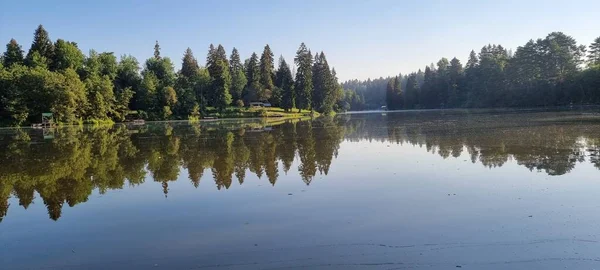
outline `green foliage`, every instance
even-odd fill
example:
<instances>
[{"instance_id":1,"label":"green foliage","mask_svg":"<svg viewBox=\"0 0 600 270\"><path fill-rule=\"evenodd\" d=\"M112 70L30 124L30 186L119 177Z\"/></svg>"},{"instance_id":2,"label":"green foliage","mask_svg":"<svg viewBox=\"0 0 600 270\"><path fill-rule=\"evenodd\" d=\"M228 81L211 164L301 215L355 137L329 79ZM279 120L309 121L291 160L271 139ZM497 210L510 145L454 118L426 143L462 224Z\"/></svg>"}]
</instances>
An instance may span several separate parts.
<instances>
[{"instance_id":1,"label":"green foliage","mask_svg":"<svg viewBox=\"0 0 600 270\"><path fill-rule=\"evenodd\" d=\"M199 69L198 63L196 59L193 55L192 49L188 48L187 48L182 59L182 66L180 72L181 76L185 77L190 78L196 75Z\"/></svg>"},{"instance_id":2,"label":"green foliage","mask_svg":"<svg viewBox=\"0 0 600 270\"><path fill-rule=\"evenodd\" d=\"M294 88L296 97L295 101L297 109L312 109L311 105L312 99L313 84L312 79L313 74L312 73L312 55L304 43L302 43L299 48L296 54L294 61L298 67L296 75Z\"/></svg>"},{"instance_id":3,"label":"green foliage","mask_svg":"<svg viewBox=\"0 0 600 270\"><path fill-rule=\"evenodd\" d=\"M247 84L245 89L243 95L244 100L249 103L249 102L256 101L260 100L259 94L261 86L260 81L260 69L258 57L256 53L253 53L250 58L246 62L245 70L246 72Z\"/></svg>"},{"instance_id":4,"label":"green foliage","mask_svg":"<svg viewBox=\"0 0 600 270\"><path fill-rule=\"evenodd\" d=\"M116 56L114 56L114 53L110 52L104 52L99 54L98 59L100 65L99 68L99 74L102 76L107 76L110 80L114 80L117 75L118 69L118 65Z\"/></svg>"},{"instance_id":5,"label":"green foliage","mask_svg":"<svg viewBox=\"0 0 600 270\"><path fill-rule=\"evenodd\" d=\"M239 54L235 47L232 51L229 62L230 66L230 72L232 79L232 84L230 92L233 100L238 100L243 98L243 91L248 81L245 74L243 65L242 65Z\"/></svg>"},{"instance_id":6,"label":"green foliage","mask_svg":"<svg viewBox=\"0 0 600 270\"><path fill-rule=\"evenodd\" d=\"M87 92L88 105L86 110L87 118L102 120L107 119L114 113L115 98L112 81L110 80L108 76L101 76L97 74L93 74L85 80L85 84Z\"/></svg>"},{"instance_id":7,"label":"green foliage","mask_svg":"<svg viewBox=\"0 0 600 270\"><path fill-rule=\"evenodd\" d=\"M216 50L212 49L209 51L208 64L207 68L211 77L212 85L211 98L212 96L212 104L217 108L222 111L231 103L232 99L230 92L231 84L232 81L229 68L229 63L226 58L225 52L223 46L220 44Z\"/></svg>"},{"instance_id":8,"label":"green foliage","mask_svg":"<svg viewBox=\"0 0 600 270\"><path fill-rule=\"evenodd\" d=\"M115 89L115 93L119 94L127 89L133 93L133 99L139 90L139 87L142 80L141 76L139 72L140 70L139 63L136 58L130 55L122 55L117 68L117 74L114 80Z\"/></svg>"},{"instance_id":9,"label":"green foliage","mask_svg":"<svg viewBox=\"0 0 600 270\"><path fill-rule=\"evenodd\" d=\"M312 70L313 80L312 107L319 112L327 114L333 111L333 108L336 102L335 95L337 81L332 74L325 56L323 52L316 55Z\"/></svg>"},{"instance_id":10,"label":"green foliage","mask_svg":"<svg viewBox=\"0 0 600 270\"><path fill-rule=\"evenodd\" d=\"M245 104L244 104L243 100L239 99L235 101L236 107L240 108L244 107Z\"/></svg>"},{"instance_id":11,"label":"green foliage","mask_svg":"<svg viewBox=\"0 0 600 270\"><path fill-rule=\"evenodd\" d=\"M279 60L279 66L275 78L275 84L277 88L281 89L281 99L280 106L287 111L293 109L295 104L294 81L292 75L291 70L285 59L281 56Z\"/></svg>"},{"instance_id":12,"label":"green foliage","mask_svg":"<svg viewBox=\"0 0 600 270\"><path fill-rule=\"evenodd\" d=\"M402 99L402 95L400 87L400 80L398 76L396 76L396 77L389 80L387 85L386 92L386 104L389 110L395 110L400 109L402 104L403 104Z\"/></svg>"},{"instance_id":13,"label":"green foliage","mask_svg":"<svg viewBox=\"0 0 600 270\"><path fill-rule=\"evenodd\" d=\"M588 54L588 62L590 67L596 67L600 66L600 37L597 37L591 45L590 43Z\"/></svg>"},{"instance_id":14,"label":"green foliage","mask_svg":"<svg viewBox=\"0 0 600 270\"><path fill-rule=\"evenodd\" d=\"M72 42L65 41L59 38L54 45L54 58L52 62L52 70L62 70L71 69L78 70L82 68L85 56L78 47L76 43Z\"/></svg>"},{"instance_id":15,"label":"green foliage","mask_svg":"<svg viewBox=\"0 0 600 270\"><path fill-rule=\"evenodd\" d=\"M140 87L139 92L136 96L136 107L140 110L149 111L155 109L157 104L156 101L158 91L159 83L158 79L154 73L150 72L146 72L143 76Z\"/></svg>"},{"instance_id":16,"label":"green foliage","mask_svg":"<svg viewBox=\"0 0 600 270\"><path fill-rule=\"evenodd\" d=\"M78 119L84 115L87 102L86 91L86 86L80 79L75 70L71 68L67 68L62 74L56 73L55 74L63 76L55 76L55 80L50 85L53 89L53 100L51 108L51 111L55 120L66 124L76 123Z\"/></svg>"},{"instance_id":17,"label":"green foliage","mask_svg":"<svg viewBox=\"0 0 600 270\"><path fill-rule=\"evenodd\" d=\"M54 57L54 48L53 43L49 37L49 35L42 25L39 25L34 33L34 38L30 49L28 52L26 59L27 64L31 67L42 66L51 66L51 61ZM44 62L40 62L41 59ZM37 53L37 56L34 54Z\"/></svg>"},{"instance_id":18,"label":"green foliage","mask_svg":"<svg viewBox=\"0 0 600 270\"><path fill-rule=\"evenodd\" d=\"M20 45L19 45L15 39L11 39L9 43L6 46L6 50L3 55L2 58L3 65L4 67L9 68L13 65L18 64L23 64L24 62L24 57L23 55L24 53Z\"/></svg>"},{"instance_id":19,"label":"green foliage","mask_svg":"<svg viewBox=\"0 0 600 270\"><path fill-rule=\"evenodd\" d=\"M242 107L249 101L268 101L275 106L283 106L289 116L291 108L298 107L300 116L305 114L301 109L312 109L311 103L317 104L314 109L326 113L343 109L352 99L345 101L346 95L338 83L334 70L330 69L323 52L317 55L314 68L317 80L313 81L313 61L311 51L302 43L295 60L298 70L295 82L292 76L292 69L281 57L279 67L275 70L272 49L266 44L260 57L255 53L242 65L238 51L234 48L228 60L224 47L210 45L206 67L200 66L189 47L184 53L180 70L176 74L173 64L169 58L161 56L159 43L155 43L153 56L145 61L142 70L139 61L130 55L122 55L119 61L113 52L98 52L92 49L87 55L83 54L75 42L59 39L52 43L46 30L41 25L36 29L31 48L24 59L22 49L14 39L9 42L0 60L0 122L18 125L30 123L39 123L41 113L52 112L56 121L62 124L93 123L112 123L133 118L152 119L197 119L209 111L211 107L216 108L219 114L230 115L227 111L231 105ZM249 115L237 110L236 115L240 117L265 115L280 117L270 112L253 111Z\"/></svg>"},{"instance_id":20,"label":"green foliage","mask_svg":"<svg viewBox=\"0 0 600 270\"><path fill-rule=\"evenodd\" d=\"M453 58L450 62L444 57L434 65L427 66L421 76L419 72L399 78L402 85L406 85L406 91L402 92L404 108L499 107L559 106L573 104L592 104L600 101L600 93L596 84L595 60L598 56L599 40L590 45L587 69L583 70L585 46L578 45L574 38L559 32L552 32L544 38L528 41L525 45L519 46L513 54L500 45L490 44L482 47L479 53L471 51L464 69L458 58ZM359 96L365 96L364 104L357 104L351 109L364 108L375 108L391 101L380 94L389 87L382 85L381 80L391 78L384 78L367 81L348 81L343 84L346 89L351 89ZM418 89L416 100L413 89ZM397 108L398 104L391 102Z\"/></svg>"},{"instance_id":21,"label":"green foliage","mask_svg":"<svg viewBox=\"0 0 600 270\"><path fill-rule=\"evenodd\" d=\"M259 65L260 67L260 82L261 86L258 92L258 100L262 101L267 100L271 97L274 87L273 79L274 73L274 55L271 50L268 44L264 48L263 52L261 56Z\"/></svg>"},{"instance_id":22,"label":"green foliage","mask_svg":"<svg viewBox=\"0 0 600 270\"><path fill-rule=\"evenodd\" d=\"M413 73L408 76L406 87L404 91L403 104L405 109L412 109L419 108L419 94L420 90L417 79L417 73Z\"/></svg>"}]
</instances>

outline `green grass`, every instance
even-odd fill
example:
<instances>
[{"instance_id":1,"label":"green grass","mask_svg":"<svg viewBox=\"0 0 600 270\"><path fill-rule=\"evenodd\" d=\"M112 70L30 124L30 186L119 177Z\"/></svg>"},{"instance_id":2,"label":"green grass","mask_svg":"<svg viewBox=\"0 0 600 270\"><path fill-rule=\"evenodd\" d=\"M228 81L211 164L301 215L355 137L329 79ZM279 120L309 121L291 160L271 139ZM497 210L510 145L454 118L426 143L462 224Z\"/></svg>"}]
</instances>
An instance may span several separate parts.
<instances>
[{"instance_id":1,"label":"green grass","mask_svg":"<svg viewBox=\"0 0 600 270\"><path fill-rule=\"evenodd\" d=\"M224 111L220 112L214 108L209 107L207 110L207 115L204 117L229 118L294 118L315 117L320 115L316 112L312 112L309 110L301 110L300 113L297 109L293 109L288 112L281 108L274 107L256 108L250 108L228 107Z\"/></svg>"}]
</instances>

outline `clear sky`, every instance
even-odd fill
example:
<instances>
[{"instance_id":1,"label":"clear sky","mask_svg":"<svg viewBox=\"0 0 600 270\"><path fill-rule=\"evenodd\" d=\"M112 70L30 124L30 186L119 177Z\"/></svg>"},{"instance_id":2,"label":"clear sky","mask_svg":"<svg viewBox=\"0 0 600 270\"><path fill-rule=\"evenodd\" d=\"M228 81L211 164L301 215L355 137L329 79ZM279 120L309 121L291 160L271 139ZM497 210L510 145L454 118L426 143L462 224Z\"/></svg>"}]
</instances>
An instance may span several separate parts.
<instances>
[{"instance_id":1,"label":"clear sky","mask_svg":"<svg viewBox=\"0 0 600 270\"><path fill-rule=\"evenodd\" d=\"M39 0L0 0L0 41L5 44L13 37L22 45L25 52L29 49L34 29L42 23L53 40L59 38L77 42L85 54L90 49L133 55L142 63L152 55L155 40L159 40L162 55L172 58L179 70L184 49L191 47L199 61L204 63L209 43L222 44L229 53L236 46L245 60L253 52L260 54L265 44L269 43L276 56L282 55L290 62L300 43L304 42L314 51L324 51L331 66L335 66L340 80L372 78L410 72L443 58L457 57L464 63L471 49L479 50L484 44L495 43L513 49L530 39L543 37L553 31L561 31L572 36L581 44L589 45L595 37L600 36L600 0L579 0L563 1L549 0L493 1L479 0L413 1L391 0L238 0L205 1L199 0L104 0L100 1L66 0L55 1Z\"/></svg>"}]
</instances>

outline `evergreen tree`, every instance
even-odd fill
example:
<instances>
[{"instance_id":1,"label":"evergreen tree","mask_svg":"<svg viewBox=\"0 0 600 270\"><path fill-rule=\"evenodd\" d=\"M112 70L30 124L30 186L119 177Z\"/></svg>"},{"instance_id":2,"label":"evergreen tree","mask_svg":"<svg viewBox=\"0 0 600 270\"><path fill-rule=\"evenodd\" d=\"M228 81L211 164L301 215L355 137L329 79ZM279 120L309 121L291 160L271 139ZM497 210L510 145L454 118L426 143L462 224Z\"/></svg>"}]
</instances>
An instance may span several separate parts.
<instances>
[{"instance_id":1,"label":"evergreen tree","mask_svg":"<svg viewBox=\"0 0 600 270\"><path fill-rule=\"evenodd\" d=\"M467 63L465 67L465 96L466 101L465 102L465 106L470 107L473 100L476 94L476 85L475 83L478 77L479 58L478 57L474 50L471 50Z\"/></svg>"},{"instance_id":2,"label":"evergreen tree","mask_svg":"<svg viewBox=\"0 0 600 270\"><path fill-rule=\"evenodd\" d=\"M209 57L210 59L209 64L207 67L212 81L213 101L212 99L213 105L221 111L223 111L231 102L231 96L230 92L231 82L231 77L229 69L229 65L225 55L225 50L220 44L216 50L210 50L213 54Z\"/></svg>"},{"instance_id":3,"label":"evergreen tree","mask_svg":"<svg viewBox=\"0 0 600 270\"><path fill-rule=\"evenodd\" d=\"M435 68L431 68L430 66L426 66L424 73L424 79L423 83L421 87L420 104L425 108L437 108L435 102L435 95L436 77L436 73Z\"/></svg>"},{"instance_id":4,"label":"evergreen tree","mask_svg":"<svg viewBox=\"0 0 600 270\"><path fill-rule=\"evenodd\" d=\"M265 101L270 98L271 95L274 88L273 80L274 70L274 56L268 44L264 48L263 52L260 59L260 81L261 87L258 93L258 100Z\"/></svg>"},{"instance_id":5,"label":"evergreen tree","mask_svg":"<svg viewBox=\"0 0 600 270\"><path fill-rule=\"evenodd\" d=\"M176 88L176 95L178 102L175 104L169 105L170 108L176 105L173 113L179 118L185 118L190 116L198 118L200 109L195 89L198 79L199 71L200 69L197 61L190 48L187 48L182 59L182 66L177 77Z\"/></svg>"},{"instance_id":6,"label":"evergreen tree","mask_svg":"<svg viewBox=\"0 0 600 270\"><path fill-rule=\"evenodd\" d=\"M239 54L237 49L233 48L230 58L229 62L230 66L230 73L232 78L232 82L231 91L232 100L236 101L241 101L244 88L248 81L244 72L244 68L241 62Z\"/></svg>"},{"instance_id":7,"label":"evergreen tree","mask_svg":"<svg viewBox=\"0 0 600 270\"><path fill-rule=\"evenodd\" d=\"M293 87L294 87L294 83L290 67L286 62L282 55L279 60L279 66L276 75L275 86L282 90L282 97L280 106L287 111L291 110L295 105L295 97Z\"/></svg>"},{"instance_id":8,"label":"evergreen tree","mask_svg":"<svg viewBox=\"0 0 600 270\"><path fill-rule=\"evenodd\" d=\"M250 102L259 100L259 92L261 87L260 80L260 69L258 57L256 53L253 53L248 61L247 61L245 69L246 71L247 84L243 96L245 102Z\"/></svg>"},{"instance_id":9,"label":"evergreen tree","mask_svg":"<svg viewBox=\"0 0 600 270\"><path fill-rule=\"evenodd\" d=\"M313 86L312 79L312 55L304 43L301 43L294 60L298 68L297 69L294 88L296 99L295 98L296 106L299 110L304 109L312 109L311 105L312 97Z\"/></svg>"},{"instance_id":10,"label":"evergreen tree","mask_svg":"<svg viewBox=\"0 0 600 270\"><path fill-rule=\"evenodd\" d=\"M41 24L37 28L34 33L34 38L30 49L28 53L26 58L28 65L33 66L36 60L33 53L39 53L38 57L43 57L45 60L45 66L51 66L51 61L53 58L54 51L54 47L52 42L47 32Z\"/></svg>"},{"instance_id":11,"label":"evergreen tree","mask_svg":"<svg viewBox=\"0 0 600 270\"><path fill-rule=\"evenodd\" d=\"M11 39L9 43L6 46L6 50L4 53L2 58L4 67L9 68L13 65L18 64L23 64L24 60L24 56L23 55L24 53L21 47L17 42L15 39Z\"/></svg>"},{"instance_id":12,"label":"evergreen tree","mask_svg":"<svg viewBox=\"0 0 600 270\"><path fill-rule=\"evenodd\" d=\"M448 103L451 107L455 107L460 106L464 99L464 95L460 86L463 82L463 78L464 74L463 67L460 61L455 56L450 62L448 74Z\"/></svg>"},{"instance_id":13,"label":"evergreen tree","mask_svg":"<svg viewBox=\"0 0 600 270\"><path fill-rule=\"evenodd\" d=\"M165 87L173 86L175 82L176 76L174 69L174 66L170 58L160 56L160 48L157 43L155 46L154 56L148 59L145 64L145 71L154 73L160 83L157 89L161 89Z\"/></svg>"},{"instance_id":14,"label":"evergreen tree","mask_svg":"<svg viewBox=\"0 0 600 270\"><path fill-rule=\"evenodd\" d=\"M600 37L597 37L592 44L590 44L589 48L588 57L589 65L592 66L600 66Z\"/></svg>"},{"instance_id":15,"label":"evergreen tree","mask_svg":"<svg viewBox=\"0 0 600 270\"><path fill-rule=\"evenodd\" d=\"M313 76L313 85L312 104L313 108L322 113L330 113L333 109L335 102L334 98L335 86L334 78L331 73L328 63L325 56L323 52L316 55L312 70Z\"/></svg>"},{"instance_id":16,"label":"evergreen tree","mask_svg":"<svg viewBox=\"0 0 600 270\"><path fill-rule=\"evenodd\" d=\"M193 77L198 73L199 67L198 63L196 59L193 55L193 54L192 50L188 47L186 50L182 59L182 66L180 72L181 75L188 78L192 78Z\"/></svg>"},{"instance_id":17,"label":"evergreen tree","mask_svg":"<svg viewBox=\"0 0 600 270\"><path fill-rule=\"evenodd\" d=\"M161 58L160 53L160 48L159 43L156 39L154 49L154 58L159 60Z\"/></svg>"},{"instance_id":18,"label":"evergreen tree","mask_svg":"<svg viewBox=\"0 0 600 270\"><path fill-rule=\"evenodd\" d=\"M404 93L404 109L410 109L419 108L419 87L417 79L417 74L415 73L411 73L408 77L406 87Z\"/></svg>"},{"instance_id":19,"label":"evergreen tree","mask_svg":"<svg viewBox=\"0 0 600 270\"><path fill-rule=\"evenodd\" d=\"M393 78L389 80L386 88L386 105L388 109L392 110L396 109L396 105L394 102L395 97L394 96L394 90L395 78Z\"/></svg>"}]
</instances>

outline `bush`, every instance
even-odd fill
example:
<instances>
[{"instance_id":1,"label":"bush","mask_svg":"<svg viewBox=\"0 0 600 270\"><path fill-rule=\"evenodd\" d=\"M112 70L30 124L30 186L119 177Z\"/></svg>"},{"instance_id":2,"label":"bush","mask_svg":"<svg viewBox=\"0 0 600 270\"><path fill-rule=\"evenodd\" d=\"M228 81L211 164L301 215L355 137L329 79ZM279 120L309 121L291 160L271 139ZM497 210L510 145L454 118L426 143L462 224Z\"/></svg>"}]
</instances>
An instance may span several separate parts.
<instances>
[{"instance_id":1,"label":"bush","mask_svg":"<svg viewBox=\"0 0 600 270\"><path fill-rule=\"evenodd\" d=\"M237 100L236 100L235 104L237 105L235 106L242 108L240 107L244 107L245 104L244 104L243 100L239 99Z\"/></svg>"}]
</instances>

